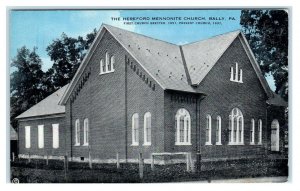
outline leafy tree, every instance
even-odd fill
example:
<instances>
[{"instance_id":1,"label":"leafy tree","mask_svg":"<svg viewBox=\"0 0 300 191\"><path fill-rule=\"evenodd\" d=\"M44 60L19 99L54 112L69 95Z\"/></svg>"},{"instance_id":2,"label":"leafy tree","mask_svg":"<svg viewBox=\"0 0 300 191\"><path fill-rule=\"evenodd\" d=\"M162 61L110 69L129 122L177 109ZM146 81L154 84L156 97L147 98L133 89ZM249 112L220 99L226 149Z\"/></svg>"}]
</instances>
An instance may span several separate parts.
<instances>
[{"instance_id":1,"label":"leafy tree","mask_svg":"<svg viewBox=\"0 0 300 191\"><path fill-rule=\"evenodd\" d=\"M257 60L262 70L263 74L269 74L273 75L275 83L276 88L275 92L279 94L286 100L288 99L288 13L283 10L243 10L241 13L241 17L240 22L242 29Z\"/></svg>"},{"instance_id":2,"label":"leafy tree","mask_svg":"<svg viewBox=\"0 0 300 191\"><path fill-rule=\"evenodd\" d=\"M48 84L48 87L53 86L49 89L57 89L63 86L71 81L77 70L86 53L94 39L96 35L96 29L94 29L92 33L87 34L85 38L79 36L78 38L68 37L64 32L59 39L55 39L46 49L51 59L54 63L52 67L46 72L47 76L46 84Z\"/></svg>"},{"instance_id":3,"label":"leafy tree","mask_svg":"<svg viewBox=\"0 0 300 191\"><path fill-rule=\"evenodd\" d=\"M16 57L12 61L11 66L14 71L10 74L10 104L11 122L14 128L16 125L15 117L37 103L44 98L47 94L47 88L44 86L43 81L44 77L44 73L41 69L42 62L39 56L37 55L36 50L36 46L32 51L25 47L18 49Z\"/></svg>"}]
</instances>

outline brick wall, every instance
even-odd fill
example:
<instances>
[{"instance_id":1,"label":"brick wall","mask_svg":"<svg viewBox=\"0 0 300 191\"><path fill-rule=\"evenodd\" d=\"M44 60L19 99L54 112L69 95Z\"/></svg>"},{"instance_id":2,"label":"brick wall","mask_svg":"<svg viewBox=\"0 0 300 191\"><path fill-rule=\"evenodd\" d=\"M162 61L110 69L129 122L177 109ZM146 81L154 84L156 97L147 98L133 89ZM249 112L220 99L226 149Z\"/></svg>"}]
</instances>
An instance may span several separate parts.
<instances>
[{"instance_id":1,"label":"brick wall","mask_svg":"<svg viewBox=\"0 0 300 191\"><path fill-rule=\"evenodd\" d=\"M198 89L206 93L207 97L200 103L200 124L201 130L200 134L201 148L201 153L205 157L252 155L256 155L263 154L265 145L270 141L267 138L266 115L266 95L262 86L245 52L239 39L237 37L208 74L203 80ZM244 141L245 145L239 146L235 146L227 145L229 140L228 131L230 111L236 107L242 111L244 119ZM250 135L251 119L255 119L255 143L258 143L258 120L261 119L263 127L263 146L254 145L250 145ZM236 61L243 72L243 83L230 82L230 67L235 67ZM212 118L212 146L205 146L205 137L206 115L210 114ZM222 119L222 142L223 146L219 146L215 145L216 135L216 118L219 114Z\"/></svg>"},{"instance_id":2,"label":"brick wall","mask_svg":"<svg viewBox=\"0 0 300 191\"><path fill-rule=\"evenodd\" d=\"M23 120L19 121L19 143L18 141L19 147L19 154L26 154L26 155L30 153L32 155L45 155L60 156L64 156L65 154L65 132L66 128L65 123L65 117L61 117L59 118L47 118L31 120ZM53 139L52 124L59 124L59 148L53 148ZM44 148L38 148L38 125L44 125ZM30 130L31 138L31 147L29 148L25 148L25 126L31 126Z\"/></svg>"},{"instance_id":3,"label":"brick wall","mask_svg":"<svg viewBox=\"0 0 300 191\"><path fill-rule=\"evenodd\" d=\"M148 86L151 80L153 84L153 79L146 75L149 81L147 85L137 73L137 69L144 74L146 74L136 62L114 38L109 33L105 33L102 39L91 58L87 67L84 73L89 73L88 78L87 80L80 79L71 97L75 101L68 101L66 108L67 116L69 123L72 127L70 134L72 133L72 141L68 140L70 147L72 144L72 155L78 157L88 157L88 147L85 146L74 146L75 119L79 119L81 128L81 145L83 142L83 120L88 117L90 125L90 141L92 157L103 159L115 159L118 151L121 159L124 159L127 151L129 159L133 158L137 159L139 152L147 153L145 157L149 157L149 151L155 149L162 150L162 142L157 141L162 139L163 134L161 130L163 126L159 123L163 120L163 92L156 83L155 91ZM142 146L143 142L143 116L148 111L152 113L152 146ZM115 56L115 72L106 74L99 75L99 64L102 57L105 61L105 55L106 51ZM135 147L131 146L131 118L134 113L139 113L140 139L140 145ZM127 75L125 75L125 56L129 58L129 65L127 65ZM125 97L125 81L127 81L127 99ZM125 100L127 100L127 118L125 116L126 109L125 106ZM135 71L131 67L131 63L137 67ZM80 88L80 81L84 81L84 85ZM78 92L76 96L76 88L78 88ZM126 130L127 132L127 144L126 141ZM127 128L125 123L127 119Z\"/></svg>"}]
</instances>

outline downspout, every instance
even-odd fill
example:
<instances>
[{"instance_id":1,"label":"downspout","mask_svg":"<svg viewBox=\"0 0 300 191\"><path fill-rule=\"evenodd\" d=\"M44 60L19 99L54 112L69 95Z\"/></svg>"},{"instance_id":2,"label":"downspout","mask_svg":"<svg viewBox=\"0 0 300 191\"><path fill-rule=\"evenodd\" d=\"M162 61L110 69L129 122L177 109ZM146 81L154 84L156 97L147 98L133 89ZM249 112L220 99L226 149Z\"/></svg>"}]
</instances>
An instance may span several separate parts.
<instances>
[{"instance_id":1,"label":"downspout","mask_svg":"<svg viewBox=\"0 0 300 191\"><path fill-rule=\"evenodd\" d=\"M127 106L127 66L129 61L126 59L130 59L125 55L125 82L124 86L125 90L125 110L124 114L125 120L125 163L127 163L128 151L128 139L127 141L128 137L127 126L128 125L127 122L127 115L128 111Z\"/></svg>"},{"instance_id":2,"label":"downspout","mask_svg":"<svg viewBox=\"0 0 300 191\"><path fill-rule=\"evenodd\" d=\"M199 96L200 97L196 99L196 119L196 146L197 152L196 150L197 160L197 167L200 172L201 168L201 137L201 131L200 114L200 105L201 101L207 96L204 94L203 94Z\"/></svg>"},{"instance_id":3,"label":"downspout","mask_svg":"<svg viewBox=\"0 0 300 191\"><path fill-rule=\"evenodd\" d=\"M268 109L269 105L267 103L266 105L266 141L267 139L265 150L266 148L265 152L266 156L268 154L269 146L270 141L268 140L270 140L268 134L269 136L268 129Z\"/></svg>"},{"instance_id":4,"label":"downspout","mask_svg":"<svg viewBox=\"0 0 300 191\"><path fill-rule=\"evenodd\" d=\"M70 141L71 141L70 144L70 154L71 160L73 158L72 145L73 141L73 137L72 124L72 102L70 99L70 136L71 134L70 138L71 136Z\"/></svg>"}]
</instances>

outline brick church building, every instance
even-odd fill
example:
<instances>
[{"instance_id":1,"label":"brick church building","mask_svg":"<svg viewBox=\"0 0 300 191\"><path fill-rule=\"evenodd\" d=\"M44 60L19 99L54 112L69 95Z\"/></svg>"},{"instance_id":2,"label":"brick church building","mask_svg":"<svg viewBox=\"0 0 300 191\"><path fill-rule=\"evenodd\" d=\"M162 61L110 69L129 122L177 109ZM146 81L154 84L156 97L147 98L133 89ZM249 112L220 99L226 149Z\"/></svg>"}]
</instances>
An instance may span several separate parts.
<instances>
[{"instance_id":1,"label":"brick church building","mask_svg":"<svg viewBox=\"0 0 300 191\"><path fill-rule=\"evenodd\" d=\"M140 152L148 163L152 153L175 153L185 152L190 153L194 161L200 153L203 160L227 160L239 158L260 157L273 153L281 153L284 149L284 133L281 127L284 123L283 113L273 112L287 104L271 91L257 63L243 34L238 30L196 42L183 45L177 45L152 38L108 25L102 25L91 47L71 82L37 104L17 117L19 124L19 157L28 157L43 158L47 155L51 158L60 158L66 155L73 161L87 161L90 155L93 161L103 163L115 162L117 152L121 162L137 162ZM163 157L156 162L167 162L170 158L176 160L176 156L168 158Z\"/></svg>"}]
</instances>

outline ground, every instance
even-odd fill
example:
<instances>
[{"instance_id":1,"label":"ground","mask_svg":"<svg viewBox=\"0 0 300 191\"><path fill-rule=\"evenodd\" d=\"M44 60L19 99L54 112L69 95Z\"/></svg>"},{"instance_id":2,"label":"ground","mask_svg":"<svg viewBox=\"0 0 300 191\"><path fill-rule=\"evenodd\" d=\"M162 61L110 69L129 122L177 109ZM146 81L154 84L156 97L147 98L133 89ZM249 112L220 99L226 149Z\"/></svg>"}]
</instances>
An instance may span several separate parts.
<instances>
[{"instance_id":1,"label":"ground","mask_svg":"<svg viewBox=\"0 0 300 191\"><path fill-rule=\"evenodd\" d=\"M68 170L65 170L63 161L53 160L49 160L48 166L45 160L41 160L31 159L31 161L24 159L17 159L16 161L11 163L11 179L16 178L18 179L20 183L61 183L68 182L85 183L89 182L98 183L116 183L125 182L129 183L152 182L181 182L186 181L209 182L217 182L224 181L235 182L239 180L249 182L258 181L258 182L263 180L268 181L272 180L277 181L281 180L284 182L288 175L288 171L287 160L271 161L250 161L242 161L242 163L235 162L230 165L225 165L227 168L216 169L208 167L214 164L202 164L202 170L194 173L190 172L186 172L186 168L185 164L169 165L164 166L156 165L154 171L151 171L150 165L146 164L144 168L143 180L139 176L139 171L138 164L121 164L119 170L116 166L116 164L93 164L93 168L90 170L88 163L68 162Z\"/></svg>"}]
</instances>

